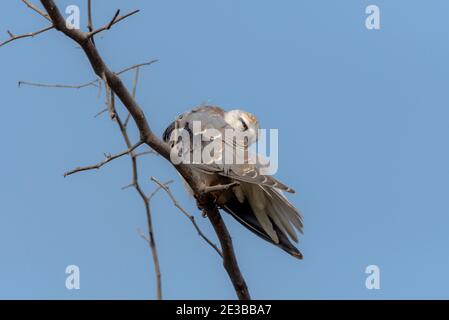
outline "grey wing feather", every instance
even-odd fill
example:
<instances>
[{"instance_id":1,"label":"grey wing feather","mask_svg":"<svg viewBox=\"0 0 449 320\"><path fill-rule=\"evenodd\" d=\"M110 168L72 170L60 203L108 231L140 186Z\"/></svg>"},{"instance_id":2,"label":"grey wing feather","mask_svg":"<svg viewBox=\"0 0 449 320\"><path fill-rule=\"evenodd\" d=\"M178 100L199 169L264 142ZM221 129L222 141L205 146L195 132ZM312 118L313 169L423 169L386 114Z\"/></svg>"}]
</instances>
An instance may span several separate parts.
<instances>
[{"instance_id":1,"label":"grey wing feather","mask_svg":"<svg viewBox=\"0 0 449 320\"><path fill-rule=\"evenodd\" d=\"M240 187L242 190L252 209L254 214L264 230L270 237L275 244L279 243L278 237L268 216L266 212L267 208L267 203L264 192L260 192L262 191L259 186L252 184L242 184Z\"/></svg>"},{"instance_id":2,"label":"grey wing feather","mask_svg":"<svg viewBox=\"0 0 449 320\"><path fill-rule=\"evenodd\" d=\"M303 227L302 218L300 214L288 201L282 194L282 191L269 187L243 182L240 185L233 188L233 192L240 202L248 201L254 215L265 233L269 236L273 243L278 244L280 240L279 235L279 231L294 241L298 242L298 237L295 229L302 233ZM275 231L277 227L278 232Z\"/></svg>"},{"instance_id":3,"label":"grey wing feather","mask_svg":"<svg viewBox=\"0 0 449 320\"><path fill-rule=\"evenodd\" d=\"M272 188L277 188L286 192L291 193L295 193L295 191L291 188L282 183L273 177L272 176L259 174L259 166L256 162L256 164L236 165L231 166L231 170L228 176L237 180L244 181L250 183L266 186Z\"/></svg>"}]
</instances>

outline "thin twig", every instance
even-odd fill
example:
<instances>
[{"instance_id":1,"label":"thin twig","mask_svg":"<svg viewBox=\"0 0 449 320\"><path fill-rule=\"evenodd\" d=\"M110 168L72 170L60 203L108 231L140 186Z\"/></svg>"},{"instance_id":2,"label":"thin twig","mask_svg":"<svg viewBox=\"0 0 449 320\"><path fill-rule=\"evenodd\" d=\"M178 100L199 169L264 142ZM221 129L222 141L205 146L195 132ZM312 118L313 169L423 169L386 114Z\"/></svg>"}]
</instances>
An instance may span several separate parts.
<instances>
[{"instance_id":1,"label":"thin twig","mask_svg":"<svg viewBox=\"0 0 449 320\"><path fill-rule=\"evenodd\" d=\"M139 142L134 145L130 147L126 150L117 154L111 155L107 155L105 159L99 163L93 165L82 167L78 167L72 170L65 173L64 176L65 177L82 171L86 171L90 170L99 169L104 165L118 158L130 153L138 147L143 144L143 142Z\"/></svg>"},{"instance_id":2,"label":"thin twig","mask_svg":"<svg viewBox=\"0 0 449 320\"><path fill-rule=\"evenodd\" d=\"M115 96L113 92L112 92L108 83L105 75L103 75L103 79L106 90L106 104L108 108L110 119L114 119L116 117L115 106Z\"/></svg>"},{"instance_id":3,"label":"thin twig","mask_svg":"<svg viewBox=\"0 0 449 320\"><path fill-rule=\"evenodd\" d=\"M149 233L148 242L152 255L153 262L155 270L156 282L156 294L158 300L162 300L162 276L154 232L154 228L153 228L151 211L150 200L145 194L139 183L137 157L133 149L129 154L132 165L132 181L129 185L129 187L134 187L144 204L147 220L148 235ZM115 108L114 92L109 88L106 94L110 94L110 98L108 99L109 103L108 107L110 111L115 116L110 119L115 120L119 128L126 145L131 149L132 145L128 132ZM104 81L106 87L109 87L106 77Z\"/></svg>"},{"instance_id":4,"label":"thin twig","mask_svg":"<svg viewBox=\"0 0 449 320\"><path fill-rule=\"evenodd\" d=\"M127 18L139 12L141 10L135 10L123 16L118 17L120 10L117 10L114 16L110 21L109 23L102 27L96 30L92 31L87 34L87 39L91 38L95 35L103 31L108 30L114 25Z\"/></svg>"},{"instance_id":5,"label":"thin twig","mask_svg":"<svg viewBox=\"0 0 449 320\"><path fill-rule=\"evenodd\" d=\"M122 187L121 190L126 190L127 189L135 186L135 183L131 183L127 185Z\"/></svg>"},{"instance_id":6,"label":"thin twig","mask_svg":"<svg viewBox=\"0 0 449 320\"><path fill-rule=\"evenodd\" d=\"M40 9L36 7L36 6L32 4L27 0L21 0L24 4L30 8L49 21L51 21L51 19L48 14L47 14Z\"/></svg>"},{"instance_id":7,"label":"thin twig","mask_svg":"<svg viewBox=\"0 0 449 320\"><path fill-rule=\"evenodd\" d=\"M136 152L136 157L138 157L150 154L159 155L153 150L148 150L150 151L145 151L137 153Z\"/></svg>"},{"instance_id":8,"label":"thin twig","mask_svg":"<svg viewBox=\"0 0 449 320\"><path fill-rule=\"evenodd\" d=\"M111 20L110 21L106 28L106 30L109 30L115 22L117 18L120 13L120 9L118 9Z\"/></svg>"},{"instance_id":9,"label":"thin twig","mask_svg":"<svg viewBox=\"0 0 449 320\"><path fill-rule=\"evenodd\" d=\"M135 75L133 81L132 96L135 100L136 95L137 85L138 85L139 73L140 68L139 66L135 68ZM124 123L124 127L127 127L130 119L131 117L130 113L128 112L127 116Z\"/></svg>"},{"instance_id":10,"label":"thin twig","mask_svg":"<svg viewBox=\"0 0 449 320\"><path fill-rule=\"evenodd\" d=\"M92 32L94 30L93 27L92 11L92 7L91 0L87 0L88 14L88 23L87 27L89 32ZM94 37L91 37L91 40L95 46L95 41Z\"/></svg>"},{"instance_id":11,"label":"thin twig","mask_svg":"<svg viewBox=\"0 0 449 320\"><path fill-rule=\"evenodd\" d=\"M167 193L173 204L176 207L189 219L198 233L198 235L206 241L222 258L224 256L223 255L221 251L216 244L214 244L211 240L206 237L197 224L195 220L195 217L182 207L172 193L169 187L164 185L154 177L151 177L151 181L152 181L161 187Z\"/></svg>"},{"instance_id":12,"label":"thin twig","mask_svg":"<svg viewBox=\"0 0 449 320\"><path fill-rule=\"evenodd\" d=\"M108 111L109 108L106 108L100 111L96 114L94 115L94 119L95 118Z\"/></svg>"},{"instance_id":13,"label":"thin twig","mask_svg":"<svg viewBox=\"0 0 449 320\"><path fill-rule=\"evenodd\" d=\"M98 87L97 98L98 100L101 96L102 90L102 83L100 82L98 82Z\"/></svg>"},{"instance_id":14,"label":"thin twig","mask_svg":"<svg viewBox=\"0 0 449 320\"><path fill-rule=\"evenodd\" d=\"M148 197L149 200L151 200L159 191L163 189L163 186L167 186L172 183L174 182L174 180L170 180L166 182L161 185L158 186Z\"/></svg>"},{"instance_id":15,"label":"thin twig","mask_svg":"<svg viewBox=\"0 0 449 320\"><path fill-rule=\"evenodd\" d=\"M87 25L89 32L92 32L93 30L92 12L91 4L91 0L87 0L88 14L88 25Z\"/></svg>"},{"instance_id":16,"label":"thin twig","mask_svg":"<svg viewBox=\"0 0 449 320\"><path fill-rule=\"evenodd\" d=\"M39 87L52 88L60 88L79 89L84 88L89 86L93 86L99 88L98 81L99 83L99 79L95 79L97 80L90 81L90 82L79 85L73 85L53 84L48 84L32 82L24 81L18 81L18 85L19 87L23 85Z\"/></svg>"},{"instance_id":17,"label":"thin twig","mask_svg":"<svg viewBox=\"0 0 449 320\"><path fill-rule=\"evenodd\" d=\"M137 84L138 86L139 73L140 67L137 67L135 70L135 75L133 80L132 97L135 98L136 98Z\"/></svg>"},{"instance_id":18,"label":"thin twig","mask_svg":"<svg viewBox=\"0 0 449 320\"><path fill-rule=\"evenodd\" d=\"M124 126L127 127L130 119L131 119L131 114L128 112L127 116L124 123Z\"/></svg>"},{"instance_id":19,"label":"thin twig","mask_svg":"<svg viewBox=\"0 0 449 320\"><path fill-rule=\"evenodd\" d=\"M150 204L150 200L145 194L139 183L139 179L137 165L137 157L133 151L128 155L130 155L132 163L132 183L129 185L134 187L144 203L146 213L147 221L147 225L149 236L149 240L148 242L152 253L153 263L155 267L156 280L157 286L157 296L158 300L162 300L162 279L160 266L154 232L152 221L151 209ZM129 136L126 129L123 125L121 119L117 113L115 118L127 146L131 145Z\"/></svg>"},{"instance_id":20,"label":"thin twig","mask_svg":"<svg viewBox=\"0 0 449 320\"><path fill-rule=\"evenodd\" d=\"M135 69L139 68L143 66L148 66L153 64L159 61L157 60L159 59L154 59L147 62L136 64L121 70L122 71L116 72L116 75L120 75L129 71Z\"/></svg>"},{"instance_id":21,"label":"thin twig","mask_svg":"<svg viewBox=\"0 0 449 320\"><path fill-rule=\"evenodd\" d=\"M37 31L25 34L19 35L13 35L8 29L8 32L7 32L10 37L11 38L0 43L0 47L5 45L15 40L21 39L24 38L33 37L37 35L45 32L50 30L54 28L54 26L52 25L50 26L49 26Z\"/></svg>"},{"instance_id":22,"label":"thin twig","mask_svg":"<svg viewBox=\"0 0 449 320\"><path fill-rule=\"evenodd\" d=\"M92 86L96 87L101 88L101 85L100 78L96 79L83 84L77 85L52 84L36 83L37 82L19 81L18 83L19 87L23 85L39 87L52 88L58 88L77 89L81 89L85 87ZM120 75L132 70L139 68L143 66L148 66L158 61L157 59L150 60L152 61L136 64L121 70L120 71L115 73L116 75Z\"/></svg>"}]
</instances>

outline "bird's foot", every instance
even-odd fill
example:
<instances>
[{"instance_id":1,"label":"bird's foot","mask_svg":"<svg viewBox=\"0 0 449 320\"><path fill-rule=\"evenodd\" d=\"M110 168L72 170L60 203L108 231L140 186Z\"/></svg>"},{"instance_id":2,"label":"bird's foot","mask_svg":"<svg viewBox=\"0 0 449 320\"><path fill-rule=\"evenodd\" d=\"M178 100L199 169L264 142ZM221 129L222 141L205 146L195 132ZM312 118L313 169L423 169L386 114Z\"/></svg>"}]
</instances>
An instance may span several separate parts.
<instances>
[{"instance_id":1,"label":"bird's foot","mask_svg":"<svg viewBox=\"0 0 449 320\"><path fill-rule=\"evenodd\" d=\"M207 211L212 209L216 209L217 207L217 198L214 196L210 194L206 193L199 194L201 195L196 196L196 200L198 209L202 211L202 217L207 217Z\"/></svg>"}]
</instances>

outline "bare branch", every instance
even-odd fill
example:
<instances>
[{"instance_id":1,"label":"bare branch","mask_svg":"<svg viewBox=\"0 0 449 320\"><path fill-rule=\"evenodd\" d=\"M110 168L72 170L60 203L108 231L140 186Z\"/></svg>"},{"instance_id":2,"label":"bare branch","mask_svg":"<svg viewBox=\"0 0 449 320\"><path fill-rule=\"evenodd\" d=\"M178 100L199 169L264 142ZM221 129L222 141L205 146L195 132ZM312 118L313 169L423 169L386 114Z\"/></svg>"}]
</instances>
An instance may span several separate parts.
<instances>
[{"instance_id":1,"label":"bare branch","mask_svg":"<svg viewBox=\"0 0 449 320\"><path fill-rule=\"evenodd\" d=\"M115 96L113 92L112 92L108 83L105 75L103 75L103 78L106 90L106 104L108 108L110 119L114 119L116 117L115 104Z\"/></svg>"},{"instance_id":2,"label":"bare branch","mask_svg":"<svg viewBox=\"0 0 449 320\"><path fill-rule=\"evenodd\" d=\"M10 37L10 39L0 43L0 47L5 45L15 40L21 39L24 38L33 37L37 35L45 32L50 30L54 28L54 26L52 25L50 26L49 26L37 31L25 34L19 35L14 35L8 30L7 32Z\"/></svg>"},{"instance_id":3,"label":"bare branch","mask_svg":"<svg viewBox=\"0 0 449 320\"><path fill-rule=\"evenodd\" d=\"M148 200L151 200L159 191L163 189L164 185L165 187L174 182L173 180L170 180L166 182L161 185L160 185L148 196Z\"/></svg>"},{"instance_id":4,"label":"bare branch","mask_svg":"<svg viewBox=\"0 0 449 320\"><path fill-rule=\"evenodd\" d=\"M49 21L51 21L51 18L44 12L40 9L36 7L36 6L32 4L27 0L21 0L24 4L30 8Z\"/></svg>"},{"instance_id":5,"label":"bare branch","mask_svg":"<svg viewBox=\"0 0 449 320\"><path fill-rule=\"evenodd\" d=\"M92 12L91 4L91 0L87 0L88 14L88 25L87 25L89 32L92 32L93 30Z\"/></svg>"},{"instance_id":6,"label":"bare branch","mask_svg":"<svg viewBox=\"0 0 449 320\"><path fill-rule=\"evenodd\" d=\"M169 187L165 185L158 181L155 177L151 177L151 180L161 187L168 195L172 202L174 206L180 210L191 222L198 233L198 235L206 241L222 258L224 256L223 255L219 248L211 240L206 237L197 224L194 216L188 213L188 211L183 208L179 203L172 193Z\"/></svg>"},{"instance_id":7,"label":"bare branch","mask_svg":"<svg viewBox=\"0 0 449 320\"><path fill-rule=\"evenodd\" d=\"M102 79L98 78L96 79L83 84L77 85L54 84L48 84L32 82L24 81L19 81L18 84L19 87L23 85L39 87L50 88L58 88L77 89L81 89L89 86L93 86L98 88L100 89L101 88L100 81ZM131 66L121 70L121 71L117 72L116 75L120 75L132 70L139 68L143 66L148 66L158 61L157 59L150 60L152 61L136 64Z\"/></svg>"},{"instance_id":8,"label":"bare branch","mask_svg":"<svg viewBox=\"0 0 449 320\"><path fill-rule=\"evenodd\" d=\"M139 73L140 67L136 67L135 72L135 76L133 81L132 96L135 100L137 87L139 77ZM129 121L131 117L130 113L128 111L128 114L125 120L124 125L126 128L128 125Z\"/></svg>"},{"instance_id":9,"label":"bare branch","mask_svg":"<svg viewBox=\"0 0 449 320\"><path fill-rule=\"evenodd\" d=\"M162 301L162 278L159 260L155 239L153 225L152 226L151 210L149 201L144 195L138 183L136 182L135 187L142 199L145 207L147 219L147 225L149 236L149 238L146 238L150 248L152 255L153 263L155 268L156 282L156 289L157 299Z\"/></svg>"},{"instance_id":10,"label":"bare branch","mask_svg":"<svg viewBox=\"0 0 449 320\"><path fill-rule=\"evenodd\" d=\"M151 209L150 204L150 199L145 194L140 185L137 164L137 157L133 149L129 154L132 165L132 183L127 187L134 187L144 203L147 220L147 225L149 237L147 242L149 244L155 269L157 288L156 292L158 301L162 299L162 282L160 265L159 260L152 221ZM120 117L115 108L114 92L109 87L105 76L105 85L108 89L107 93L110 97L107 101L109 102L108 107L109 111L115 116L110 118L116 121L126 145L130 148L132 148L131 140L125 127Z\"/></svg>"},{"instance_id":11,"label":"bare branch","mask_svg":"<svg viewBox=\"0 0 449 320\"><path fill-rule=\"evenodd\" d=\"M136 97L137 85L138 85L139 73L140 68L138 67L136 67L135 72L135 76L133 81L132 96L134 98Z\"/></svg>"},{"instance_id":12,"label":"bare branch","mask_svg":"<svg viewBox=\"0 0 449 320\"><path fill-rule=\"evenodd\" d=\"M233 247L232 240L226 227L216 206L212 206L214 207L205 208L206 214L212 224L214 229L217 234L222 248L223 254L223 264L233 284L235 290L240 300L251 300L250 294L245 281L240 271L234 251Z\"/></svg>"},{"instance_id":13,"label":"bare branch","mask_svg":"<svg viewBox=\"0 0 449 320\"><path fill-rule=\"evenodd\" d=\"M70 171L65 173L64 176L65 177L82 171L86 171L90 170L99 169L104 165L114 160L130 153L138 147L143 144L143 142L139 142L132 146L128 149L124 151L114 155L106 155L106 159L105 159L99 163L94 165L82 167L79 167Z\"/></svg>"},{"instance_id":14,"label":"bare branch","mask_svg":"<svg viewBox=\"0 0 449 320\"><path fill-rule=\"evenodd\" d=\"M23 85L39 87L52 88L62 88L77 89L81 89L89 86L93 86L99 88L101 87L98 85L99 79L95 79L97 80L90 81L90 82L79 85L73 85L53 84L49 84L39 83L24 81L19 81L18 84L19 87Z\"/></svg>"},{"instance_id":15,"label":"bare branch","mask_svg":"<svg viewBox=\"0 0 449 320\"><path fill-rule=\"evenodd\" d=\"M108 30L115 24L116 24L125 19L139 12L141 10L135 10L123 16L118 17L120 13L120 10L117 10L115 14L109 23L102 27L96 30L92 31L87 34L87 39L91 38L95 35L103 31Z\"/></svg>"},{"instance_id":16,"label":"bare branch","mask_svg":"<svg viewBox=\"0 0 449 320\"><path fill-rule=\"evenodd\" d=\"M127 185L122 187L121 190L125 190L135 186L135 183L131 183Z\"/></svg>"},{"instance_id":17,"label":"bare branch","mask_svg":"<svg viewBox=\"0 0 449 320\"><path fill-rule=\"evenodd\" d=\"M159 155L153 150L148 150L150 151L145 151L134 154L137 156L135 157L138 157L150 154Z\"/></svg>"},{"instance_id":18,"label":"bare branch","mask_svg":"<svg viewBox=\"0 0 449 320\"><path fill-rule=\"evenodd\" d=\"M100 111L96 114L95 114L94 118L95 118L108 111L109 109L110 108L106 108Z\"/></svg>"},{"instance_id":19,"label":"bare branch","mask_svg":"<svg viewBox=\"0 0 449 320\"><path fill-rule=\"evenodd\" d=\"M129 71L135 69L139 68L143 66L148 66L153 64L159 61L157 60L159 59L152 59L154 60L150 60L150 61L134 65L121 70L122 71L117 72L116 75L120 75Z\"/></svg>"},{"instance_id":20,"label":"bare branch","mask_svg":"<svg viewBox=\"0 0 449 320\"><path fill-rule=\"evenodd\" d=\"M98 86L97 99L99 99L101 95L102 91L102 83L100 82L99 81Z\"/></svg>"},{"instance_id":21,"label":"bare branch","mask_svg":"<svg viewBox=\"0 0 449 320\"><path fill-rule=\"evenodd\" d=\"M109 23L106 28L106 30L109 30L115 22L117 18L120 13L120 9L118 9L113 17Z\"/></svg>"},{"instance_id":22,"label":"bare branch","mask_svg":"<svg viewBox=\"0 0 449 320\"><path fill-rule=\"evenodd\" d=\"M145 235L141 229L139 228L138 227L137 231L140 237L144 240L149 244L150 244L150 239L146 236Z\"/></svg>"},{"instance_id":23,"label":"bare branch","mask_svg":"<svg viewBox=\"0 0 449 320\"><path fill-rule=\"evenodd\" d=\"M92 10L92 7L91 0L87 0L88 16L88 23L87 27L89 32L91 32L95 29L93 29ZM95 42L94 37L91 37L91 40L95 46Z\"/></svg>"},{"instance_id":24,"label":"bare branch","mask_svg":"<svg viewBox=\"0 0 449 320\"><path fill-rule=\"evenodd\" d=\"M129 112L125 120L124 125L126 128L128 124L130 119L131 119L131 115Z\"/></svg>"}]
</instances>

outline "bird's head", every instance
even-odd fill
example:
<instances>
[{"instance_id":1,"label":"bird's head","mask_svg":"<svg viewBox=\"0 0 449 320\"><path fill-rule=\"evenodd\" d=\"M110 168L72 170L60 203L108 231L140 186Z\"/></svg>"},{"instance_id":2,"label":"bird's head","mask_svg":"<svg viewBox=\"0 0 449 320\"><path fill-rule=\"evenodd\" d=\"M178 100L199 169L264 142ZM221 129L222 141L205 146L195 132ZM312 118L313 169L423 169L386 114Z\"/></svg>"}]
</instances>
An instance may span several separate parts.
<instances>
[{"instance_id":1,"label":"bird's head","mask_svg":"<svg viewBox=\"0 0 449 320\"><path fill-rule=\"evenodd\" d=\"M257 141L258 137L259 123L256 117L250 113L240 110L232 110L225 113L225 121L235 130L239 130L243 132L247 135L248 139L248 145L250 145Z\"/></svg>"}]
</instances>

